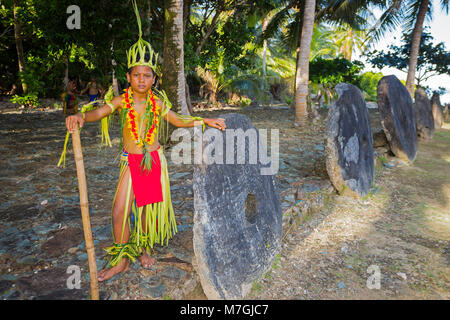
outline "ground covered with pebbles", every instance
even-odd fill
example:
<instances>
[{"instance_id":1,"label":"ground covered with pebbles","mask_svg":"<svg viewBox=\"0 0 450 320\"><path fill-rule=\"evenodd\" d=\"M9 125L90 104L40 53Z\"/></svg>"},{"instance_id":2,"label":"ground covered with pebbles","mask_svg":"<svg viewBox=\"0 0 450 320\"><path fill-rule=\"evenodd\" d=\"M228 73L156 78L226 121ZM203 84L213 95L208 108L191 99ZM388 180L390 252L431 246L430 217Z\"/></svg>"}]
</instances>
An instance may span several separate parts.
<instances>
[{"instance_id":1,"label":"ground covered with pebbles","mask_svg":"<svg viewBox=\"0 0 450 320\"><path fill-rule=\"evenodd\" d=\"M305 128L294 127L292 121L293 113L284 105L268 108L227 108L223 110L197 111L196 115L213 118L223 113L238 112L248 116L257 129L279 129L280 147L280 163L277 177L284 214L282 249L270 271L254 287L248 298L275 299L442 298L449 299L450 169L450 125L436 132L433 140L420 142L417 161L411 166L403 166L381 148L377 154L376 183L369 196L359 200L338 196L327 179L323 158L326 109L319 124ZM59 110L25 111L5 107L0 109L0 150L3 156L3 164L0 168L1 201L0 206L0 293L1 299L89 299L89 275L82 227L75 165L70 143L65 168L57 167L65 136L64 118ZM206 299L193 266L192 230L194 213L192 183L193 165L177 165L170 160L170 149L165 153L169 163L172 197L179 231L166 247L156 246L153 254L157 261L149 270L141 268L138 262L132 264L130 270L99 285L101 299ZM98 269L105 265L103 249L111 244L110 213L113 195L118 176L119 132L118 124L111 129L113 148L100 147L99 123L86 124L81 133L89 196L89 205ZM381 289L367 289L368 269L372 264L378 266L381 276ZM78 266L81 272L80 289L68 289L69 266ZM373 132L381 128L377 110L370 110Z\"/></svg>"}]
</instances>

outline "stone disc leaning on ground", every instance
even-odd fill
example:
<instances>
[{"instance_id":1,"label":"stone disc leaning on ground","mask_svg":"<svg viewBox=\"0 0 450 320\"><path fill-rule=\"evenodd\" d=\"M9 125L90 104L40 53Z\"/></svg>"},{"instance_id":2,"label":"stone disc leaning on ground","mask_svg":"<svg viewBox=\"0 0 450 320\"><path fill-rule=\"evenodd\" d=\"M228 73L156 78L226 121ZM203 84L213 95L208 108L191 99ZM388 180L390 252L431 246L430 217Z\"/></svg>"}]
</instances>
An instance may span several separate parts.
<instances>
[{"instance_id":1,"label":"stone disc leaning on ground","mask_svg":"<svg viewBox=\"0 0 450 320\"><path fill-rule=\"evenodd\" d=\"M439 129L442 127L444 120L444 115L442 110L442 106L440 102L440 98L438 93L436 92L434 93L433 93L431 101L432 113L434 121L434 125L435 129Z\"/></svg>"},{"instance_id":2,"label":"stone disc leaning on ground","mask_svg":"<svg viewBox=\"0 0 450 320\"><path fill-rule=\"evenodd\" d=\"M372 185L374 177L374 162L373 141L369 119L368 110L360 90L356 86L344 83L339 83L335 89L339 97L335 104L331 106L328 112L326 136L326 161L328 174L332 183L339 193L363 196L367 194Z\"/></svg>"},{"instance_id":3,"label":"stone disc leaning on ground","mask_svg":"<svg viewBox=\"0 0 450 320\"><path fill-rule=\"evenodd\" d=\"M420 87L418 87L415 92L415 99L414 106L416 114L416 121L417 133L419 137L427 139L431 139L434 131L434 120L430 101L424 89Z\"/></svg>"},{"instance_id":4,"label":"stone disc leaning on ground","mask_svg":"<svg viewBox=\"0 0 450 320\"><path fill-rule=\"evenodd\" d=\"M389 144L391 151L399 158L413 163L417 152L417 139L416 118L412 98L404 85L393 75L383 77L378 83L377 92L378 104L382 126Z\"/></svg>"},{"instance_id":5,"label":"stone disc leaning on ground","mask_svg":"<svg viewBox=\"0 0 450 320\"><path fill-rule=\"evenodd\" d=\"M195 258L194 265L198 273L204 292L209 299L241 299L249 293L253 282L259 279L271 266L280 247L282 230L282 216L281 205L275 175L262 175L260 162L249 161L251 149L257 146L265 150L258 142L245 139L245 153L238 152L238 148L230 149L234 144L226 143L226 136L235 129L243 129L241 133L236 132L238 136L243 137L245 132L260 138L259 134L246 116L238 114L227 114L218 116L225 119L227 127L226 133L209 127L202 136L215 135L211 142L203 141L203 164L194 167L193 182L195 211L193 233L193 239ZM209 153L206 149L217 139L216 149ZM226 161L226 150L231 150L232 161ZM213 163L208 165L212 159L223 159L222 164ZM239 158L245 164L237 164ZM223 147L223 155L219 149Z\"/></svg>"}]
</instances>

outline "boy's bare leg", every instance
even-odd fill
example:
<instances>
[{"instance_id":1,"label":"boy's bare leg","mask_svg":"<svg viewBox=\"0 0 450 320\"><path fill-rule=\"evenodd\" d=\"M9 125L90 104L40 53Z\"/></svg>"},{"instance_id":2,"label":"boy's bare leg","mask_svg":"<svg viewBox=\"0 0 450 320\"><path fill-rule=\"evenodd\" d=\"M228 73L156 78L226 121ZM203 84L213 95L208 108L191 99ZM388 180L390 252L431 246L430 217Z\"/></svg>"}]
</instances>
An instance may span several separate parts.
<instances>
[{"instance_id":1,"label":"boy's bare leg","mask_svg":"<svg viewBox=\"0 0 450 320\"><path fill-rule=\"evenodd\" d=\"M129 168L127 168L120 178L118 184L115 201L113 206L112 219L114 238L117 243L127 243L130 235L129 225L126 223L123 235L122 241L121 241L125 207L126 203L126 198L130 173ZM101 270L98 274L98 281L104 281L109 279L121 272L128 271L130 266L128 258L124 258L116 265L108 269ZM134 197L133 191L131 192L129 202L127 216L128 217L131 208L131 204Z\"/></svg>"},{"instance_id":2,"label":"boy's bare leg","mask_svg":"<svg viewBox=\"0 0 450 320\"><path fill-rule=\"evenodd\" d=\"M156 262L155 258L151 257L147 252L144 248L143 254L138 258L143 268L149 268ZM146 224L146 219L145 212L143 212L142 215L141 219L142 221L142 230L146 233L150 232L149 231Z\"/></svg>"}]
</instances>

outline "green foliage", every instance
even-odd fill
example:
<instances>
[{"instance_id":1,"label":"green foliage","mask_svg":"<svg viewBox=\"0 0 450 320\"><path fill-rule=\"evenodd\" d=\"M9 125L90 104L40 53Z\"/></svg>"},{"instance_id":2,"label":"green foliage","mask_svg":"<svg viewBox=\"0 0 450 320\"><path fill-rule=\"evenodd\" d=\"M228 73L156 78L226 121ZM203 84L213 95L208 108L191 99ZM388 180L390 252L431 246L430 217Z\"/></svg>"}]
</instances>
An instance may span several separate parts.
<instances>
[{"instance_id":1,"label":"green foliage","mask_svg":"<svg viewBox=\"0 0 450 320\"><path fill-rule=\"evenodd\" d=\"M372 101L377 101L377 88L379 80L383 77L383 73L377 73L369 71L364 73L360 76L359 75L358 82L359 82L358 87L367 94L368 97L367 100Z\"/></svg>"},{"instance_id":2,"label":"green foliage","mask_svg":"<svg viewBox=\"0 0 450 320\"><path fill-rule=\"evenodd\" d=\"M184 57L186 77L192 97L204 90L212 100L235 96L233 104L244 106L254 103L269 104L275 99L292 104L294 78L296 67L296 50L300 33L302 2L273 0L229 1L207 0L185 1L185 9L189 8L184 35ZM58 97L62 94L67 59L69 76L76 76L84 82L80 90L92 75L105 87L110 86L113 69L121 87L126 83L126 51L137 39L138 30L133 9L129 1L118 2L81 0L75 3L81 8L81 30L67 30L66 22L69 15L65 9L74 2L70 0L21 0L19 12L25 60L25 71L19 76L14 34L13 1L9 0L0 4L0 91L8 91L12 83L19 84L19 79L24 79L32 93L40 97ZM314 31L311 53L312 62L310 68L312 88L323 88L331 94L335 85L340 82L359 84L372 98L375 79L367 75L357 78L362 66L359 62L350 62L342 58L328 59L339 55L338 37L332 28L344 22L352 28L351 33L359 26L366 27L366 2L337 2L317 1L317 21ZM142 22L143 36L163 58L163 26L166 2L161 0L137 0ZM263 39L267 41L267 50L265 55L266 67L263 73ZM348 40L348 30L344 28L341 39ZM196 70L197 66L205 71L201 76ZM263 21L270 21L263 33ZM206 40L200 50L201 40ZM112 58L117 65L112 66Z\"/></svg>"},{"instance_id":3,"label":"green foliage","mask_svg":"<svg viewBox=\"0 0 450 320\"><path fill-rule=\"evenodd\" d=\"M328 59L324 59L319 57L310 62L310 80L315 83L319 83L328 87L333 87L341 82L351 83L353 84L357 83L357 76L364 66L361 62L357 61L351 62L346 59L342 58Z\"/></svg>"},{"instance_id":4,"label":"green foliage","mask_svg":"<svg viewBox=\"0 0 450 320\"><path fill-rule=\"evenodd\" d=\"M343 82L353 84L359 86L359 74L364 67L363 63L358 61L352 62L344 58L324 59L319 57L310 62L310 79L312 91L317 93L320 92L324 93L325 103L328 103L329 98L334 98L334 87L339 83Z\"/></svg>"},{"instance_id":5,"label":"green foliage","mask_svg":"<svg viewBox=\"0 0 450 320\"><path fill-rule=\"evenodd\" d=\"M417 64L416 80L420 83L434 76L442 74L450 74L450 53L442 42L437 44L432 43L434 39L425 27L425 29L422 34ZM369 62L374 66L380 69L387 66L395 68L402 71L407 72L409 63L409 59L411 48L411 35L405 32L402 37L399 45L391 44L386 52L375 50L367 54Z\"/></svg>"},{"instance_id":6,"label":"green foliage","mask_svg":"<svg viewBox=\"0 0 450 320\"><path fill-rule=\"evenodd\" d=\"M29 93L23 96L15 95L9 100L14 104L18 104L27 108L29 108L38 107L40 104L38 100L38 96L33 93Z\"/></svg>"},{"instance_id":7,"label":"green foliage","mask_svg":"<svg viewBox=\"0 0 450 320\"><path fill-rule=\"evenodd\" d=\"M239 102L241 107L246 107L250 105L251 103L251 99L246 97L241 97L240 102Z\"/></svg>"},{"instance_id":8,"label":"green foliage","mask_svg":"<svg viewBox=\"0 0 450 320\"><path fill-rule=\"evenodd\" d=\"M69 76L75 76L84 81L84 85L88 81L90 76L94 76L106 87L110 84L113 67L111 62L114 58L116 62L115 71L116 76L122 84L126 84L126 51L137 38L138 31L132 7L128 1L118 2L111 5L111 1L103 0L96 1L82 0L76 2L81 12L81 29L69 30L65 24L69 15L66 11L67 7L75 3L68 0L53 1L49 0L22 0L18 11L21 30L25 61L25 71L21 76L27 83L30 91L46 97L58 97L64 90L64 80L66 65L65 60L68 59ZM0 8L0 32L1 36L0 55L0 90L8 89L12 83L18 83L19 78L17 56L15 45L13 18L13 1L5 1ZM162 0L152 1L152 6L155 10L152 14L152 19L143 19L143 30L152 30L151 39L152 44L159 53L162 48L161 12L155 7L162 4ZM138 0L138 4L142 10L141 15L149 5L148 1ZM110 49L114 42L114 52ZM153 24L150 29L149 23ZM147 32L146 37L150 38Z\"/></svg>"}]
</instances>

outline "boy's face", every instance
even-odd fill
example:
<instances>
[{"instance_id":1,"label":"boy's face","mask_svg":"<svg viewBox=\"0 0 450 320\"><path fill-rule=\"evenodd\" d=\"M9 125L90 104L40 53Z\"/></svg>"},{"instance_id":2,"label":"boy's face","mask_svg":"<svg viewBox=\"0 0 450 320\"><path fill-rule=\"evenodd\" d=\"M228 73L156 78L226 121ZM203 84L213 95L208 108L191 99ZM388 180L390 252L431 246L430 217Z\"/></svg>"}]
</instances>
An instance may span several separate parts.
<instances>
[{"instance_id":1,"label":"boy's face","mask_svg":"<svg viewBox=\"0 0 450 320\"><path fill-rule=\"evenodd\" d=\"M147 66L136 66L132 68L131 73L127 73L127 79L131 86L134 92L145 94L148 92L154 83L155 79L153 72L151 68Z\"/></svg>"}]
</instances>

